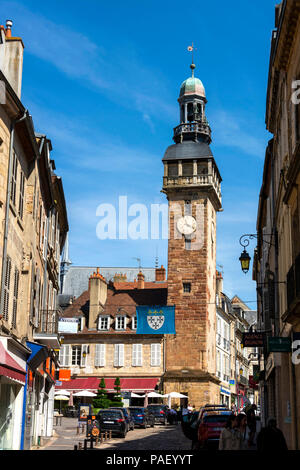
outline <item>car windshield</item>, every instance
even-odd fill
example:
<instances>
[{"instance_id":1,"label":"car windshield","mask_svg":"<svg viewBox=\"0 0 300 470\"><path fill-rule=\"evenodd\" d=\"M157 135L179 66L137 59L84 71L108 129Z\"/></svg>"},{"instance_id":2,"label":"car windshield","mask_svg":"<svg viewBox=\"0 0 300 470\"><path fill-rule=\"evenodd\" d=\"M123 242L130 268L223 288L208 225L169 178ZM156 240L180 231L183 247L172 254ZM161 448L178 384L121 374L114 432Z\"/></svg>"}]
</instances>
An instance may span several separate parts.
<instances>
[{"instance_id":1,"label":"car windshield","mask_svg":"<svg viewBox=\"0 0 300 470\"><path fill-rule=\"evenodd\" d=\"M102 418L103 419L118 419L122 418L122 414L120 411L114 410L110 410L112 411L103 411L99 412L98 416Z\"/></svg>"},{"instance_id":2,"label":"car windshield","mask_svg":"<svg viewBox=\"0 0 300 470\"><path fill-rule=\"evenodd\" d=\"M228 419L228 415L211 415L209 416L205 416L203 420L204 423L227 423Z\"/></svg>"}]
</instances>

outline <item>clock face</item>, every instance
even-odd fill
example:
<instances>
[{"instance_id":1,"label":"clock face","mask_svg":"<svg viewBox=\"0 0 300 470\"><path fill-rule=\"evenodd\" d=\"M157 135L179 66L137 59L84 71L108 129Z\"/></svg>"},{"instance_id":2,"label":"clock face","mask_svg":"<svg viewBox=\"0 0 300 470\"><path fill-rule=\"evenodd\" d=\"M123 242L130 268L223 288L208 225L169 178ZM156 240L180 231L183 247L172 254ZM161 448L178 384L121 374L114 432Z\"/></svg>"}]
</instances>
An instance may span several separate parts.
<instances>
[{"instance_id":1,"label":"clock face","mask_svg":"<svg viewBox=\"0 0 300 470\"><path fill-rule=\"evenodd\" d=\"M191 216L185 216L181 218L180 218L177 223L177 228L179 232L185 235L190 235L195 232L197 227L197 223L195 219Z\"/></svg>"}]
</instances>

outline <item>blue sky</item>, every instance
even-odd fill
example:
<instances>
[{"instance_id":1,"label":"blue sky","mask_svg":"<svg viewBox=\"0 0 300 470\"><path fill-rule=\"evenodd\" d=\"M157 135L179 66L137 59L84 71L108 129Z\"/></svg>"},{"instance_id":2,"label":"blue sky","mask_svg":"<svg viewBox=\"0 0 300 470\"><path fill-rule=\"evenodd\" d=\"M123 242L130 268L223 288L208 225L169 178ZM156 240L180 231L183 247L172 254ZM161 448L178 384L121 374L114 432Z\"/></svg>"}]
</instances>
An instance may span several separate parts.
<instances>
[{"instance_id":1,"label":"blue sky","mask_svg":"<svg viewBox=\"0 0 300 470\"><path fill-rule=\"evenodd\" d=\"M271 31L274 27L274 7L277 0L239 0L209 2L200 0L186 4L175 0L170 1L116 0L111 3L100 0L78 1L0 1L3 25L8 17L13 20L13 35L22 37L25 44L22 101L32 114L36 130L47 134L52 141L57 172L63 179L70 226L70 255L74 264L97 266L137 266L136 258L141 258L142 266L154 266L156 253L161 264L167 265L167 242L163 240L99 240L96 235L96 209L100 203L116 204L119 196L128 196L128 204L141 203L147 205L166 202L161 192L163 169L161 160L167 147L172 144L172 130L179 122L177 99L181 83L190 75L190 55L186 49L193 41L197 49L195 54L196 74L204 83L208 100L207 114L213 133L212 149L223 179L222 188L224 212L218 215L217 263L224 274L224 290L230 296L237 294L247 301L256 301L255 285L249 273L246 277L241 271L238 260L241 252L239 238L242 234L256 232L256 215L266 144L270 136L265 129L265 107ZM255 245L254 240L250 252L252 256Z\"/></svg>"}]
</instances>

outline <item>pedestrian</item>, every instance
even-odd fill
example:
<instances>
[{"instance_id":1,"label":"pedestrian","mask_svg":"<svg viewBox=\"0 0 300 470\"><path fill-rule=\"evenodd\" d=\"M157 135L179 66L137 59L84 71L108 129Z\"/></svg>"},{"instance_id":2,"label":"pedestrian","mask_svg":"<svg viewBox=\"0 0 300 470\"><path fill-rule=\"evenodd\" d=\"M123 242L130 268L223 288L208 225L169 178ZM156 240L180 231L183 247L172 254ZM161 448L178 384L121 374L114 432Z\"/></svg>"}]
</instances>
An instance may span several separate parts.
<instances>
[{"instance_id":1,"label":"pedestrian","mask_svg":"<svg viewBox=\"0 0 300 470\"><path fill-rule=\"evenodd\" d=\"M247 422L247 417L245 413L239 413L237 416L238 425L237 428L238 428L241 435L242 442L241 449L242 450L254 450L254 446L255 445L251 444L250 437L251 432Z\"/></svg>"},{"instance_id":2,"label":"pedestrian","mask_svg":"<svg viewBox=\"0 0 300 470\"><path fill-rule=\"evenodd\" d=\"M238 428L239 422L237 418L233 413L229 417L225 427L222 431L220 436L219 443L219 450L242 450L242 436Z\"/></svg>"},{"instance_id":3,"label":"pedestrian","mask_svg":"<svg viewBox=\"0 0 300 470\"><path fill-rule=\"evenodd\" d=\"M257 450L265 452L278 452L287 451L288 449L284 436L281 430L277 427L276 418L269 418L267 426L261 430L257 438Z\"/></svg>"},{"instance_id":4,"label":"pedestrian","mask_svg":"<svg viewBox=\"0 0 300 470\"><path fill-rule=\"evenodd\" d=\"M247 421L247 426L249 431L248 442L248 447L250 448L255 446L256 430L256 416L255 412L257 408L255 404L254 404L250 406L250 408L246 411Z\"/></svg>"}]
</instances>

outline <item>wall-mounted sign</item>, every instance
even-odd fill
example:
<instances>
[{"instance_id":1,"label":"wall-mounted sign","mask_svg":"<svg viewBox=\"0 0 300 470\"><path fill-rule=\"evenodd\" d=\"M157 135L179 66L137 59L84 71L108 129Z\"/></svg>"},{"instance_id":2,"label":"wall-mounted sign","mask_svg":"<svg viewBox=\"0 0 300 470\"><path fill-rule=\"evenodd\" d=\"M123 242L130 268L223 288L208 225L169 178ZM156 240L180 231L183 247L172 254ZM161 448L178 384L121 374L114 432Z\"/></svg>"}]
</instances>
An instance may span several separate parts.
<instances>
[{"instance_id":1,"label":"wall-mounted sign","mask_svg":"<svg viewBox=\"0 0 300 470\"><path fill-rule=\"evenodd\" d=\"M58 324L58 332L61 333L76 333L78 332L78 328L79 320L75 318L60 318Z\"/></svg>"},{"instance_id":2,"label":"wall-mounted sign","mask_svg":"<svg viewBox=\"0 0 300 470\"><path fill-rule=\"evenodd\" d=\"M263 347L264 345L265 336L265 332L249 332L247 333L243 333L242 341L243 347L247 347L251 348L256 347Z\"/></svg>"},{"instance_id":3,"label":"wall-mounted sign","mask_svg":"<svg viewBox=\"0 0 300 470\"><path fill-rule=\"evenodd\" d=\"M268 337L268 352L291 352L292 350L292 345L291 338L289 337Z\"/></svg>"}]
</instances>

